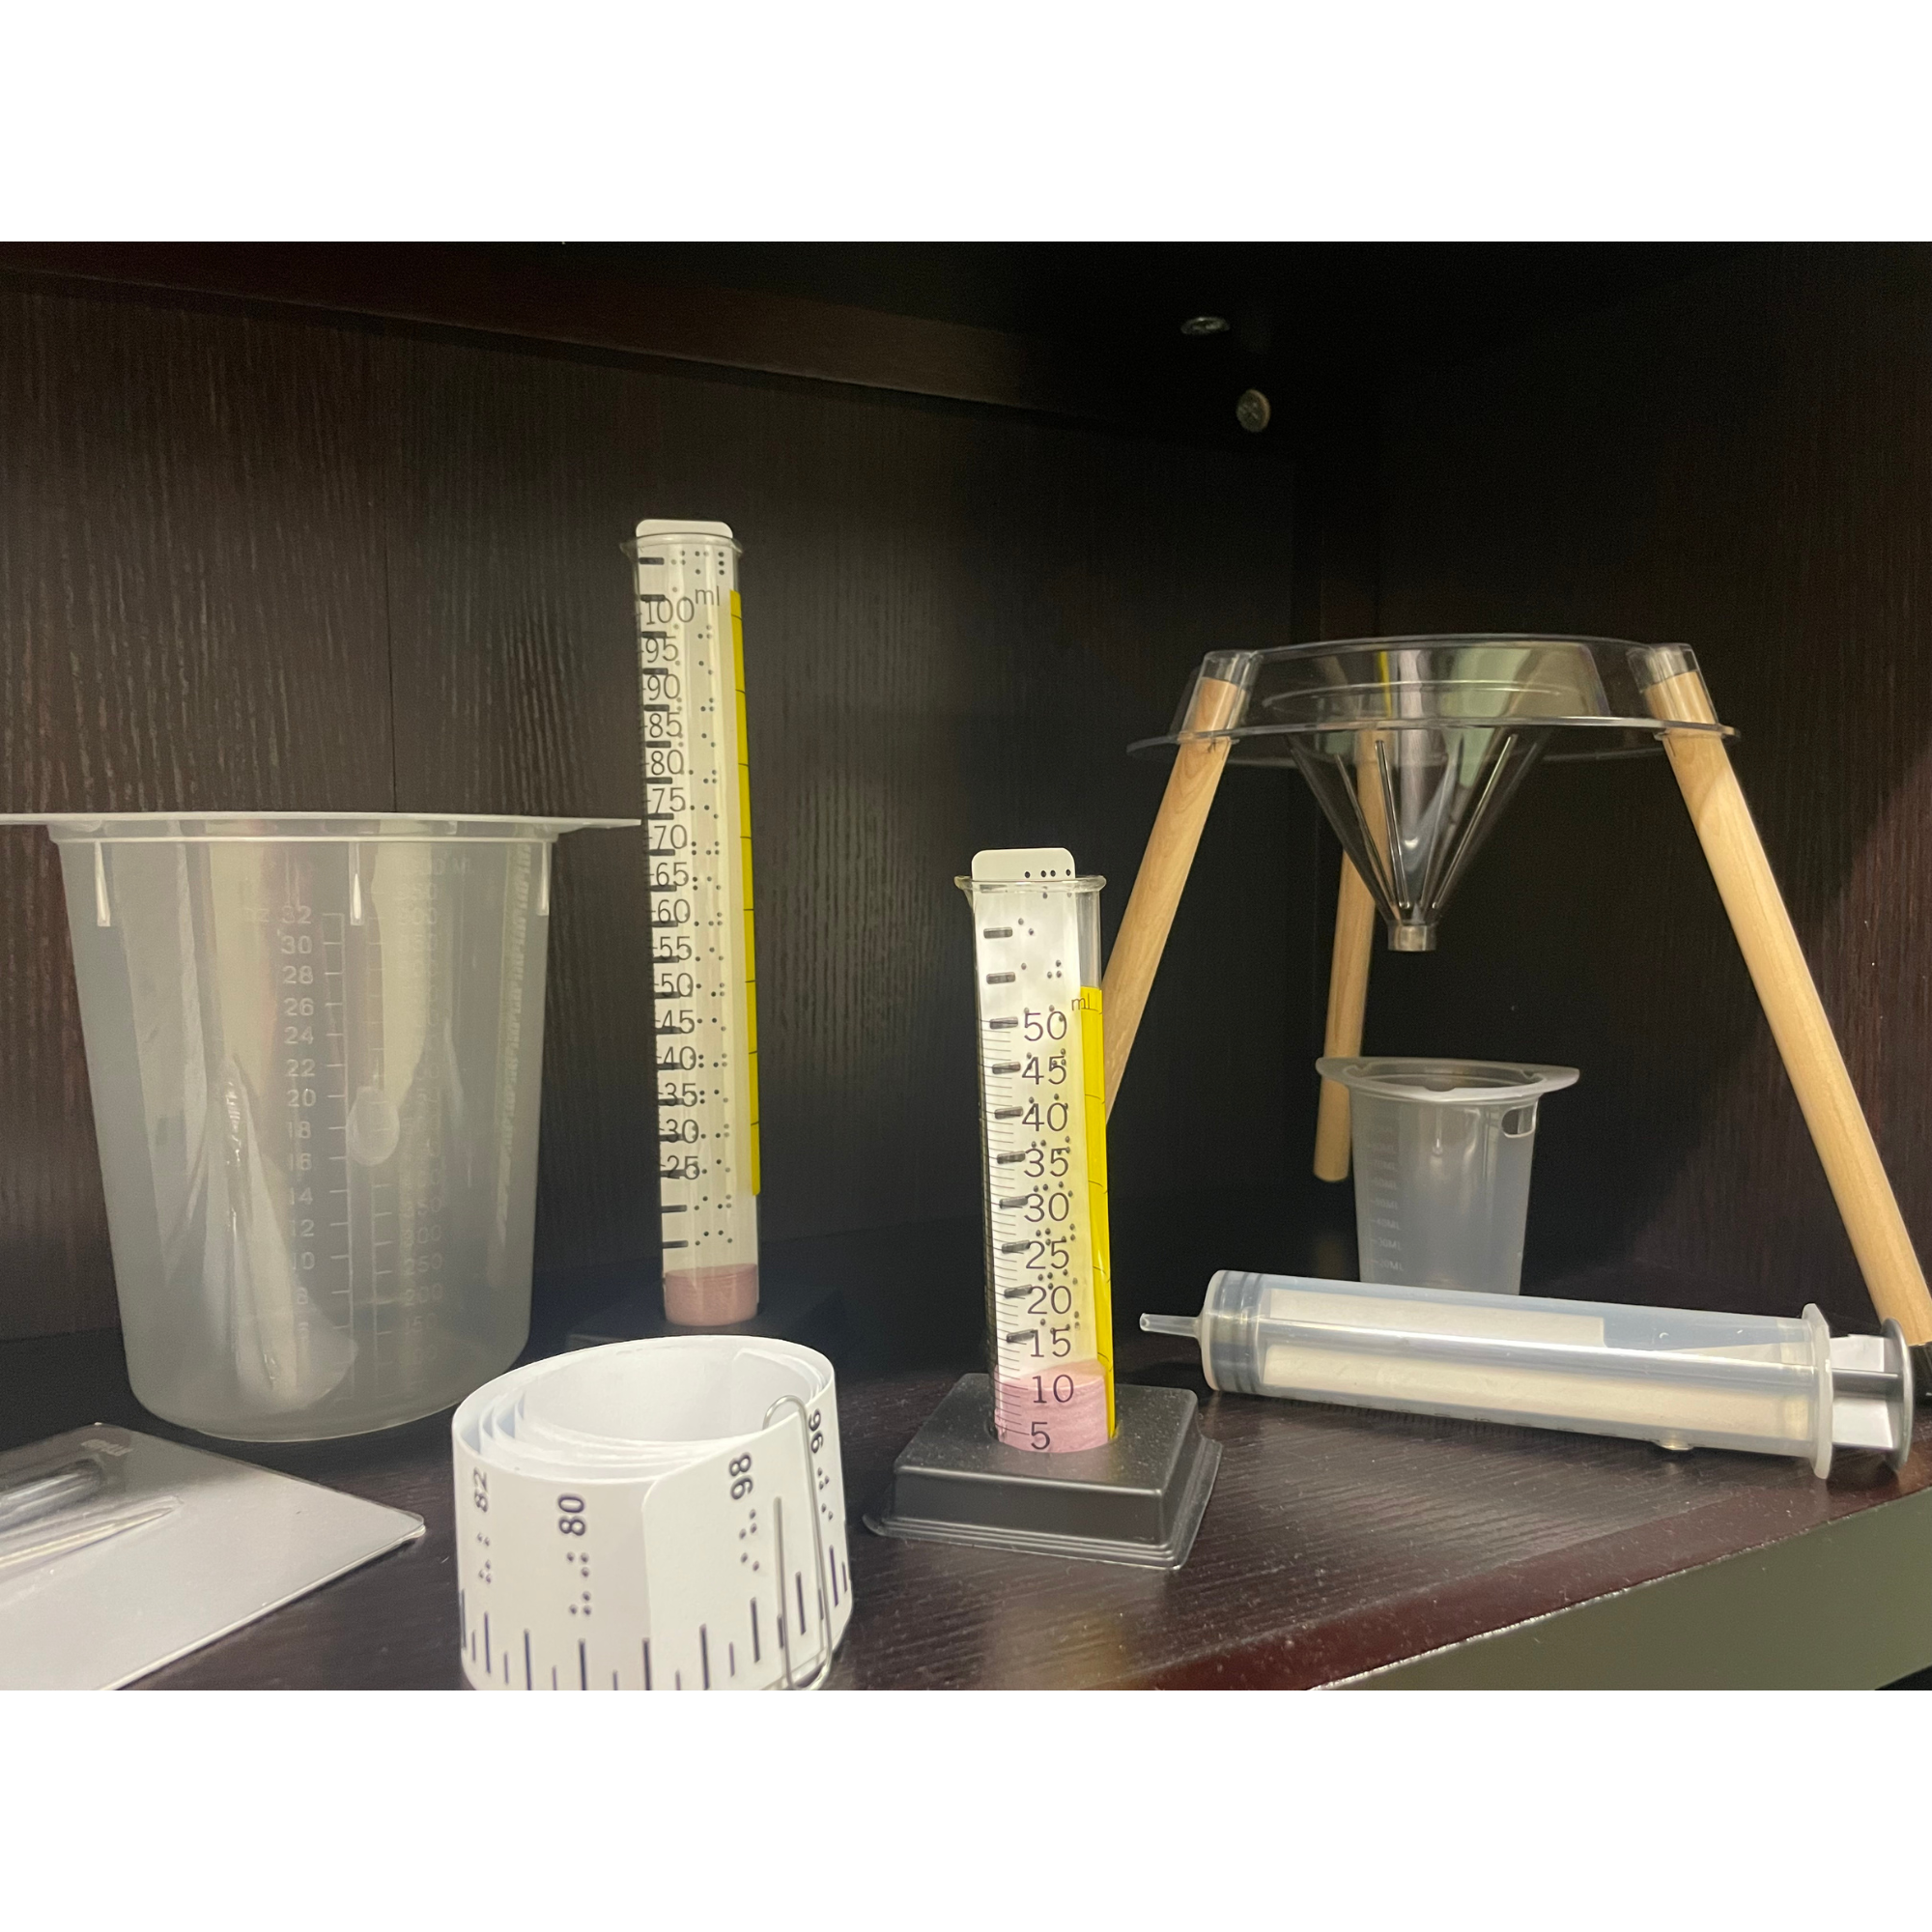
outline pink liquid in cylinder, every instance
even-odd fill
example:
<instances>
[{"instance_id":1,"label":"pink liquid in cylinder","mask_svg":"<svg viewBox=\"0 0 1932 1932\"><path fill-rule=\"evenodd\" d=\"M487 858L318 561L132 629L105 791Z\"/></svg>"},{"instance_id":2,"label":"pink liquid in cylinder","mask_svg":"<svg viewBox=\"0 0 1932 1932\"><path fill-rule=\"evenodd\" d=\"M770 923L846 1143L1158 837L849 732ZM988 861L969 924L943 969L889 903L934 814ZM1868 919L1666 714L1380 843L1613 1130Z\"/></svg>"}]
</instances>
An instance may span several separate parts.
<instances>
[{"instance_id":1,"label":"pink liquid in cylinder","mask_svg":"<svg viewBox=\"0 0 1932 1932\"><path fill-rule=\"evenodd\" d=\"M994 1383L995 1427L1000 1440L1017 1448L1054 1454L1101 1447L1109 1440L1105 1378L1099 1364L1091 1360Z\"/></svg>"},{"instance_id":2,"label":"pink liquid in cylinder","mask_svg":"<svg viewBox=\"0 0 1932 1932\"><path fill-rule=\"evenodd\" d=\"M666 1317L673 1324L704 1328L726 1326L752 1320L757 1314L759 1291L757 1264L749 1264L667 1271L663 1278Z\"/></svg>"}]
</instances>

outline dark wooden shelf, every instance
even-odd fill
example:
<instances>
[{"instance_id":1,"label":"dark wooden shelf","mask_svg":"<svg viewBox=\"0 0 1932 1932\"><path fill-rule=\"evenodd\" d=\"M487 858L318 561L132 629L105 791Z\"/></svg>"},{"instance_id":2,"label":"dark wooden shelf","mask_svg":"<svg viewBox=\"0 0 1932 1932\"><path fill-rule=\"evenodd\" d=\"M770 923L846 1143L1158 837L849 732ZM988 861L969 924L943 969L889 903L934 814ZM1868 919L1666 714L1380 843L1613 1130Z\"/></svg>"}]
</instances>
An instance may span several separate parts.
<instances>
[{"instance_id":1,"label":"dark wooden shelf","mask_svg":"<svg viewBox=\"0 0 1932 1932\"><path fill-rule=\"evenodd\" d=\"M1346 1195L1309 1204L1214 1196L1123 1209L1121 1361L1127 1379L1195 1388L1205 1429L1224 1445L1220 1476L1190 1562L1174 1575L888 1541L855 1527L850 1551L857 1608L832 1682L847 1688L1300 1687L1340 1684L1875 1685L1932 1663L1932 1632L1917 1609L1932 1587L1932 1421L1896 1478L1871 1458L1841 1458L1841 1474L1820 1485L1800 1463L1709 1453L1674 1457L1641 1444L1211 1395L1179 1344L1134 1330L1141 1306L1193 1307L1205 1276L1201 1253L1276 1267L1343 1256L1334 1212ZM380 1435L281 1449L215 1446L424 1516L426 1538L146 1680L152 1688L453 1688L459 1685L447 1416ZM780 1244L767 1252L768 1309L792 1335L829 1352L838 1366L848 1507L854 1520L883 1486L894 1458L978 1350L978 1224L959 1222ZM126 1384L117 1335L99 1332L0 1347L0 1448L99 1419L181 1435L142 1412ZM626 1315L620 1270L544 1282L534 1351L553 1351L578 1333L647 1332L654 1287ZM1660 1298L1654 1275L1631 1274L1624 1298Z\"/></svg>"}]
</instances>

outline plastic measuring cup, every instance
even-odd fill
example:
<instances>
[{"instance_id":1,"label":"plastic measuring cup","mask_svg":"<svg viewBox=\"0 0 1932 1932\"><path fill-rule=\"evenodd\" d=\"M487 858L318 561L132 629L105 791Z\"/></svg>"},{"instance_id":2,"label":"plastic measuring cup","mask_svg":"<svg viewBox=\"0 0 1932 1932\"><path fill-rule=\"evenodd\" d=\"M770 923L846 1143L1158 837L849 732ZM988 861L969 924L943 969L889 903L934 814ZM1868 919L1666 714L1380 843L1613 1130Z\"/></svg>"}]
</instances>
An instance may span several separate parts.
<instances>
[{"instance_id":1,"label":"plastic measuring cup","mask_svg":"<svg viewBox=\"0 0 1932 1932\"><path fill-rule=\"evenodd\" d=\"M1435 1058L1322 1058L1317 1070L1350 1090L1360 1277L1367 1282L1420 1285L1499 1293L1519 1293L1531 1168L1540 1097L1577 1081L1577 1068Z\"/></svg>"},{"instance_id":2,"label":"plastic measuring cup","mask_svg":"<svg viewBox=\"0 0 1932 1932\"><path fill-rule=\"evenodd\" d=\"M561 831L637 821L349 814L38 816L60 847L128 1367L137 1398L157 1415L216 1436L262 1440L331 1437L391 1426L448 1406L514 1360L527 1336L552 843Z\"/></svg>"}]
</instances>

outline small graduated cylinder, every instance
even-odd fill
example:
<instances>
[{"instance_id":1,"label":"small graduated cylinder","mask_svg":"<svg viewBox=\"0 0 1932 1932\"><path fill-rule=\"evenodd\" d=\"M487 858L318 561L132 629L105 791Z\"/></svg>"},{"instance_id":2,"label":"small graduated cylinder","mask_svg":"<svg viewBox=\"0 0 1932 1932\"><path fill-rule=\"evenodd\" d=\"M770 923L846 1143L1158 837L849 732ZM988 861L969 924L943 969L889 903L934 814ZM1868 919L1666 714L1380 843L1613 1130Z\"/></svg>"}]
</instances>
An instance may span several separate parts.
<instances>
[{"instance_id":1,"label":"small graduated cylinder","mask_svg":"<svg viewBox=\"0 0 1932 1932\"><path fill-rule=\"evenodd\" d=\"M1815 1306L1795 1320L1223 1271L1211 1278L1200 1318L1143 1317L1144 1329L1195 1337L1209 1385L1229 1391L1645 1439L1675 1449L1702 1446L1803 1458L1823 1477L1831 1467L1834 1439L1833 1345L1828 1325Z\"/></svg>"},{"instance_id":2,"label":"small graduated cylinder","mask_svg":"<svg viewBox=\"0 0 1932 1932\"><path fill-rule=\"evenodd\" d=\"M1099 1448L1115 1430L1098 927L1099 876L1080 877L1064 847L980 852L960 885L974 915L986 1266L995 1432L1002 1441L1020 1449L1051 1453Z\"/></svg>"}]
</instances>

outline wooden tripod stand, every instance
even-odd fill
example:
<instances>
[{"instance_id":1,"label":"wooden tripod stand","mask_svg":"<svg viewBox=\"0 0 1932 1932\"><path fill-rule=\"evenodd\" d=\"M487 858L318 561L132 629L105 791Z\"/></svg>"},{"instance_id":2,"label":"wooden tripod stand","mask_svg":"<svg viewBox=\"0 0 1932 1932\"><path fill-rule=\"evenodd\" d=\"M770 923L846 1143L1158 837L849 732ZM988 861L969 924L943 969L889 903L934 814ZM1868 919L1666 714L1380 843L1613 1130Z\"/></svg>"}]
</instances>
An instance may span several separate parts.
<instances>
[{"instance_id":1,"label":"wooden tripod stand","mask_svg":"<svg viewBox=\"0 0 1932 1932\"><path fill-rule=\"evenodd\" d=\"M1716 733L1665 729L1663 744L1879 1317L1896 1321L1924 1365L1932 1362L1932 1295L1723 742ZM1106 1106L1111 1112L1154 976L1230 750L1229 728L1239 720L1246 695L1237 684L1204 676L1199 682L1167 787L1105 975ZM1346 1056L1359 1051L1376 907L1350 862L1344 868L1329 994L1326 1052ZM1705 683L1690 652L1666 646L1649 652L1653 674L1644 696L1654 718L1682 724L1719 722ZM1314 1169L1322 1179L1346 1178L1350 1125L1346 1094L1324 1082Z\"/></svg>"}]
</instances>

